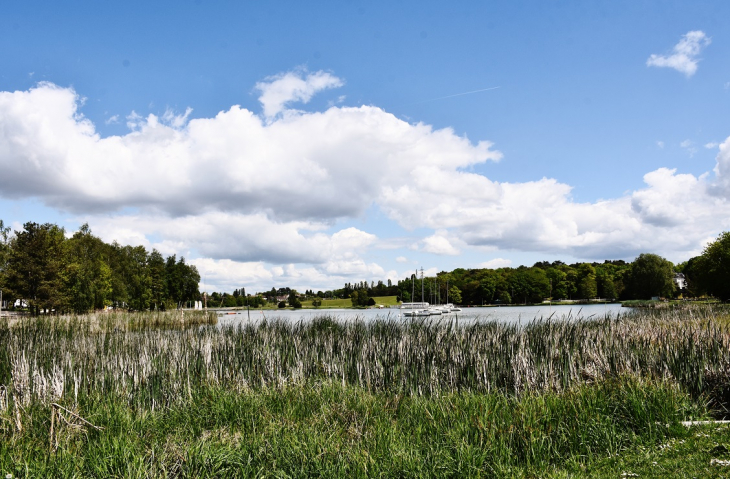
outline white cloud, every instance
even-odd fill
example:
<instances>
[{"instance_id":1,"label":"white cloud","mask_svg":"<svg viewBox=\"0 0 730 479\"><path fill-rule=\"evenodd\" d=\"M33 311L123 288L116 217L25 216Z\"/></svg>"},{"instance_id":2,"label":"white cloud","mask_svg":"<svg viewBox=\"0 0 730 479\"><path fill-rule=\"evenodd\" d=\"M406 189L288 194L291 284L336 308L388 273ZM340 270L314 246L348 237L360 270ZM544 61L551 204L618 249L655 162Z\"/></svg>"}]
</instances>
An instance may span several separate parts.
<instances>
[{"instance_id":1,"label":"white cloud","mask_svg":"<svg viewBox=\"0 0 730 479\"><path fill-rule=\"evenodd\" d=\"M656 144L660 149L663 149L665 145L663 141L657 141Z\"/></svg>"},{"instance_id":2,"label":"white cloud","mask_svg":"<svg viewBox=\"0 0 730 479\"><path fill-rule=\"evenodd\" d=\"M694 156L697 151L697 149L692 141L688 139L681 141L680 143L680 147L682 148L689 154L690 158L694 157Z\"/></svg>"},{"instance_id":3,"label":"white cloud","mask_svg":"<svg viewBox=\"0 0 730 479\"><path fill-rule=\"evenodd\" d=\"M265 80L256 84L255 88L261 92L259 99L263 107L264 115L269 118L274 117L283 111L290 102L300 101L307 104L318 91L344 86L344 81L327 72L321 71L310 73L300 69L266 78ZM342 102L344 97L340 96Z\"/></svg>"},{"instance_id":4,"label":"white cloud","mask_svg":"<svg viewBox=\"0 0 730 479\"><path fill-rule=\"evenodd\" d=\"M399 256L397 257L396 257L395 261L399 263L407 263L408 261L409 260L405 257L403 256Z\"/></svg>"},{"instance_id":5,"label":"white cloud","mask_svg":"<svg viewBox=\"0 0 730 479\"><path fill-rule=\"evenodd\" d=\"M202 281L209 289L230 291L245 285L262 290L274 286L307 287L341 287L346 281L361 280L382 280L387 273L379 264L364 261L361 256L377 240L376 236L354 228L347 228L329 235L316 231L323 226L304 222L278 224L261 215L245 215L216 212L203 215L173 218L163 215L124 215L77 218L79 222L90 222L93 233L108 242L116 240L121 244L141 245L149 250L156 249L166 256L174 254L187 257L202 255L189 261L198 267ZM149 237L164 238L153 242Z\"/></svg>"},{"instance_id":6,"label":"white cloud","mask_svg":"<svg viewBox=\"0 0 730 479\"><path fill-rule=\"evenodd\" d=\"M445 230L439 230L434 235L427 237L422 240L423 245L421 249L426 252L441 255L456 255L460 254L460 250L453 246L448 237L448 232Z\"/></svg>"},{"instance_id":7,"label":"white cloud","mask_svg":"<svg viewBox=\"0 0 730 479\"><path fill-rule=\"evenodd\" d=\"M730 136L723 143L719 145L719 152L717 156L717 162L714 170L716 177L716 181L710 186L710 190L714 195L730 199Z\"/></svg>"},{"instance_id":8,"label":"white cloud","mask_svg":"<svg viewBox=\"0 0 730 479\"><path fill-rule=\"evenodd\" d=\"M484 268L493 269L509 267L512 263L512 260L501 258L494 258L494 259L478 264L476 268Z\"/></svg>"},{"instance_id":9,"label":"white cloud","mask_svg":"<svg viewBox=\"0 0 730 479\"><path fill-rule=\"evenodd\" d=\"M360 216L387 187L391 189L427 168L463 168L500 157L486 141L474 144L449 129L435 130L424 124L410 125L376 107L332 108L324 112L287 117L267 124L251 112L236 106L211 118L186 120L189 111L184 115L165 114L162 119L154 115L142 116L133 111L128 117L131 134L101 138L92 124L79 113L78 97L73 90L42 83L29 91L0 93L0 163L4 173L0 178L0 193L7 197L40 197L49 206L77 212L94 211L113 211L128 207L153 208L178 217L206 210L238 212L244 214L263 213L278 221L309 219L323 221Z\"/></svg>"},{"instance_id":10,"label":"white cloud","mask_svg":"<svg viewBox=\"0 0 730 479\"><path fill-rule=\"evenodd\" d=\"M665 55L652 54L646 62L647 66L664 67L672 68L690 77L696 72L697 68L698 58L703 48L711 43L711 39L705 35L703 31L690 31L683 36L679 42L675 45L671 54Z\"/></svg>"},{"instance_id":11,"label":"white cloud","mask_svg":"<svg viewBox=\"0 0 730 479\"><path fill-rule=\"evenodd\" d=\"M119 115L114 115L110 117L105 121L105 124L109 125L110 124L115 124L119 123Z\"/></svg>"},{"instance_id":12,"label":"white cloud","mask_svg":"<svg viewBox=\"0 0 730 479\"><path fill-rule=\"evenodd\" d=\"M143 116L133 112L127 119L133 131L123 136L100 137L92 123L81 114L78 94L71 89L43 83L28 91L0 92L0 193L7 198L37 198L52 208L73 212L103 238L214 262L231 284L239 280L229 271L242 264L243 272L273 283L314 281L377 280L394 273L369 257L372 249L412 249L448 256L473 250L544 252L588 259L625 258L649 251L670 256L684 256L730 225L730 138L720 145L714 175L695 176L661 168L644 175L645 187L617 198L581 203L571 199L571 186L549 178L520 183L497 182L469 168L502 157L488 142L475 143L447 128L436 130L428 125L407 123L376 107L332 107L323 112L282 115L268 122L237 105L210 118L190 118L190 112ZM414 232L411 236L381 239L359 228L335 229L340 219L362 218L371 207L379 208L389 219Z\"/></svg>"},{"instance_id":13,"label":"white cloud","mask_svg":"<svg viewBox=\"0 0 730 479\"><path fill-rule=\"evenodd\" d=\"M376 241L376 236L352 227L338 231L330 235L319 232L326 227L322 223L300 221L274 222L261 213L248 215L225 212L208 212L204 214L176 217L160 214L148 213L129 215L80 216L78 222L88 222L93 225L94 232L108 242L116 240L122 244L142 245L148 248L155 248L167 254L174 252L192 252L214 259L229 259L240 262L263 261L280 264L305 262L310 264L327 265L334 261L354 261ZM148 237L165 238L160 242L152 242Z\"/></svg>"},{"instance_id":14,"label":"white cloud","mask_svg":"<svg viewBox=\"0 0 730 479\"><path fill-rule=\"evenodd\" d=\"M704 145L704 147L707 149L713 149L719 146L719 143L715 142L709 142Z\"/></svg>"}]
</instances>

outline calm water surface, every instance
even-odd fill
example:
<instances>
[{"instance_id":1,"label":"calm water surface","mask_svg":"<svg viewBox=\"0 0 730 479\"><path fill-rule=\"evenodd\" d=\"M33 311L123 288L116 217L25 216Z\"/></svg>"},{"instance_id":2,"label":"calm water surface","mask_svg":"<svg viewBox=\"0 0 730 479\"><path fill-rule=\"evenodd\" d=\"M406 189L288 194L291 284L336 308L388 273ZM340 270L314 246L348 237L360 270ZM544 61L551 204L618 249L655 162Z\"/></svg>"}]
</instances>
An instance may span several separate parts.
<instances>
[{"instance_id":1,"label":"calm water surface","mask_svg":"<svg viewBox=\"0 0 730 479\"><path fill-rule=\"evenodd\" d=\"M602 318L606 316L615 317L620 314L627 314L633 308L622 308L619 303L613 304L515 306L507 307L485 307L463 308L461 312L438 316L430 316L431 320L446 320L450 318L457 318L461 321L493 321L525 324L534 319L547 318L566 320ZM306 321L315 317L325 315L333 316L341 321L385 319L406 320L401 314L404 310L392 308L390 309L375 309L359 310L343 309L277 310L223 311L219 311L219 324L234 324L251 321L256 322L266 319L279 318L292 321Z\"/></svg>"}]
</instances>

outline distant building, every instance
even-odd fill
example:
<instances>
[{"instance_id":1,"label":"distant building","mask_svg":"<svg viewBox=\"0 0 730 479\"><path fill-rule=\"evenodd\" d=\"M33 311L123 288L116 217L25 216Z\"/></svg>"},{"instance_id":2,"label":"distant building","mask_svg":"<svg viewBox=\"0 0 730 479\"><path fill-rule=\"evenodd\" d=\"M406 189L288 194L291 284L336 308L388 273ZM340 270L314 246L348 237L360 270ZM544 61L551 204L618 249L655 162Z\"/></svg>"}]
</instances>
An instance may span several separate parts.
<instances>
[{"instance_id":1,"label":"distant building","mask_svg":"<svg viewBox=\"0 0 730 479\"><path fill-rule=\"evenodd\" d=\"M684 274L682 273L675 273L673 279L674 282L678 290L685 290L687 286L687 282Z\"/></svg>"}]
</instances>

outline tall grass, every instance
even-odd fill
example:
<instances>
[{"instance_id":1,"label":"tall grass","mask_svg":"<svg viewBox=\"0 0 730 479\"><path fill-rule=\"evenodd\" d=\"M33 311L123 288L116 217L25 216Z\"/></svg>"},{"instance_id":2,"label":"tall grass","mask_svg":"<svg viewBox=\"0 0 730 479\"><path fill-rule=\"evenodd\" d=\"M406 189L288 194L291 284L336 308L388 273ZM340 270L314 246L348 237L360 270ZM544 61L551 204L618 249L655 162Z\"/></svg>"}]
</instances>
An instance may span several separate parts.
<instances>
[{"instance_id":1,"label":"tall grass","mask_svg":"<svg viewBox=\"0 0 730 479\"><path fill-rule=\"evenodd\" d=\"M149 409L135 409L115 395L88 396L78 406L88 418L105 429L78 430L61 423L56 435L58 448L48 455L49 406L31 405L23 433L7 433L7 422L0 421L0 472L20 477L324 477L567 477L569 472L580 477L595 477L591 464L598 458L656 444L667 437L682 438L689 434L679 421L702 412L676 385L622 377L594 385L583 385L562 393L525 394L520 397L498 394L445 393L438 396L408 396L368 392L361 388L332 382L235 392L217 387L200 388L182 404L150 413ZM609 477L619 477L620 470Z\"/></svg>"},{"instance_id":2,"label":"tall grass","mask_svg":"<svg viewBox=\"0 0 730 479\"><path fill-rule=\"evenodd\" d=\"M576 385L624 375L675 380L693 395L727 390L730 367L730 329L726 321L716 321L717 307L692 307L680 310L644 311L614 318L562 321L537 319L524 326L494 322L475 322L461 326L452 321L401 321L391 320L341 322L325 315L306 323L270 320L254 324L216 326L214 316L187 313L182 324L178 313L97 315L80 317L3 319L0 325L0 390L0 408L63 400L75 404L82 395L109 394L122 395L131 403L151 407L168 406L191 396L196 388L211 386L242 390L329 381L361 387L369 391L411 395L438 395L453 392L501 392L518 396L529 392L562 391Z\"/></svg>"}]
</instances>

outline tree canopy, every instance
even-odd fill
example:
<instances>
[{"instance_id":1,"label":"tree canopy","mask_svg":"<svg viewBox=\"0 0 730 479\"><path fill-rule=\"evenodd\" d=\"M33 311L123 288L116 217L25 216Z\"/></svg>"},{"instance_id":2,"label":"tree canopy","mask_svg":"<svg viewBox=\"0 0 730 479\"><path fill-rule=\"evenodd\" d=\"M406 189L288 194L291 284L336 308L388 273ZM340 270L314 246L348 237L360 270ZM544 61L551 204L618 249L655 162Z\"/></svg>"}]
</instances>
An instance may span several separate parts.
<instances>
[{"instance_id":1,"label":"tree canopy","mask_svg":"<svg viewBox=\"0 0 730 479\"><path fill-rule=\"evenodd\" d=\"M52 224L40 224L29 222L11 236L0 220L0 285L3 289L3 295L11 304L17 299L22 300L33 314L39 314L41 310L81 313L110 306L139 310L171 308L182 302L199 299L198 285L200 277L195 266L186 264L184 258L177 260L174 255L165 259L155 250L149 252L142 246L121 246L116 243L108 244L93 235L86 223L70 238L66 238L64 229Z\"/></svg>"},{"instance_id":2,"label":"tree canopy","mask_svg":"<svg viewBox=\"0 0 730 479\"><path fill-rule=\"evenodd\" d=\"M675 291L674 276L674 268L672 263L658 255L654 254L642 254L631 264L630 277L631 290L634 298L639 299L646 299L657 296L662 297L671 297Z\"/></svg>"},{"instance_id":3,"label":"tree canopy","mask_svg":"<svg viewBox=\"0 0 730 479\"><path fill-rule=\"evenodd\" d=\"M699 289L699 291L708 293L724 301L730 300L730 232L724 232L714 241L706 246L701 255L689 261L687 267L691 288ZM692 286L692 279L696 284Z\"/></svg>"}]
</instances>

